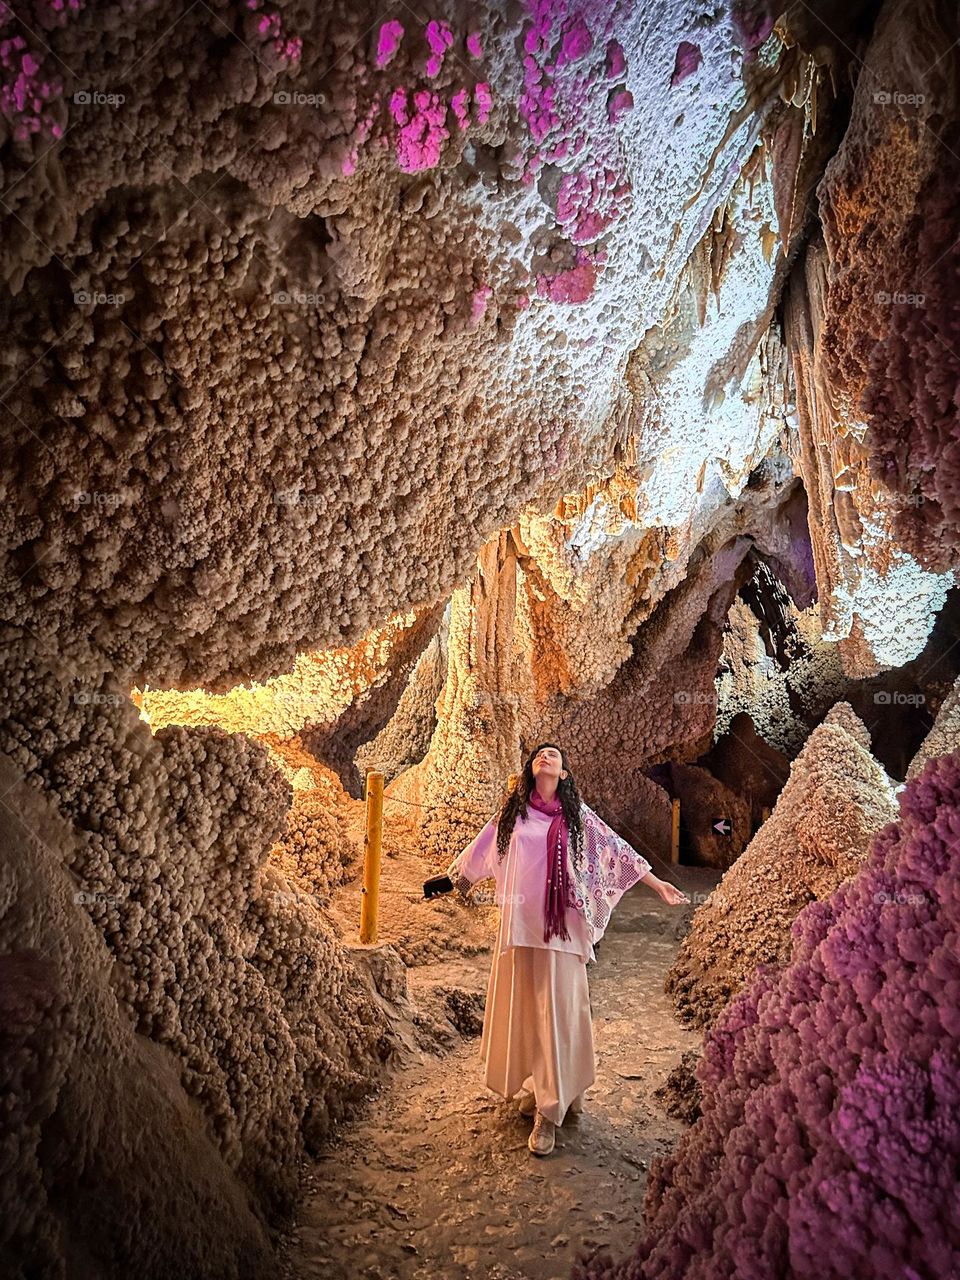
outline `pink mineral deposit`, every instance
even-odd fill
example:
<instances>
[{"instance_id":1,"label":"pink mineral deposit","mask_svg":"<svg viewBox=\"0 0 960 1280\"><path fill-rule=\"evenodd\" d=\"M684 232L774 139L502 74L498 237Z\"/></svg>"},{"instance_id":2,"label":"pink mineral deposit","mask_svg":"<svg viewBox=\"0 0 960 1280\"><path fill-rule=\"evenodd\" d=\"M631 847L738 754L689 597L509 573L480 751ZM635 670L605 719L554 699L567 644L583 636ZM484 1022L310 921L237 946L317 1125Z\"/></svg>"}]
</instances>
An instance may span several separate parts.
<instances>
[{"instance_id":1,"label":"pink mineral deposit","mask_svg":"<svg viewBox=\"0 0 960 1280\"><path fill-rule=\"evenodd\" d=\"M404 27L399 21L389 20L382 25L379 32L376 59L377 68L383 68L390 62L400 45L404 32Z\"/></svg>"},{"instance_id":2,"label":"pink mineral deposit","mask_svg":"<svg viewBox=\"0 0 960 1280\"><path fill-rule=\"evenodd\" d=\"M756 51L766 40L773 28L774 20L762 0L743 0L734 5L732 15L733 24L741 44L746 52L749 61L756 56Z\"/></svg>"},{"instance_id":3,"label":"pink mineral deposit","mask_svg":"<svg viewBox=\"0 0 960 1280\"><path fill-rule=\"evenodd\" d=\"M630 194L629 184L620 182L614 169L593 167L565 175L560 184L557 197L556 215L574 243L585 244L595 239L608 227L619 219L623 211L625 198Z\"/></svg>"},{"instance_id":4,"label":"pink mineral deposit","mask_svg":"<svg viewBox=\"0 0 960 1280\"><path fill-rule=\"evenodd\" d=\"M260 14L254 25L253 30L257 38L272 51L278 62L283 65L292 65L299 61L302 51L302 38L298 36L290 37L285 35L282 28L281 16L278 12L264 13ZM261 9L262 0L247 0L247 8L251 13L257 13Z\"/></svg>"},{"instance_id":5,"label":"pink mineral deposit","mask_svg":"<svg viewBox=\"0 0 960 1280\"><path fill-rule=\"evenodd\" d=\"M596 283L599 258L580 249L577 254L575 266L556 274L542 273L535 278L538 296L547 298L556 303L578 304L587 301L592 294Z\"/></svg>"},{"instance_id":6,"label":"pink mineral deposit","mask_svg":"<svg viewBox=\"0 0 960 1280\"><path fill-rule=\"evenodd\" d=\"M428 77L435 78L440 72L447 49L452 45L454 38L448 24L433 20L426 25L426 38L432 52L426 64L426 73Z\"/></svg>"},{"instance_id":7,"label":"pink mineral deposit","mask_svg":"<svg viewBox=\"0 0 960 1280\"><path fill-rule=\"evenodd\" d=\"M474 92L474 100L477 107L477 115L478 123L483 124L489 116L493 101L489 85L485 82L481 82L476 85Z\"/></svg>"},{"instance_id":8,"label":"pink mineral deposit","mask_svg":"<svg viewBox=\"0 0 960 1280\"><path fill-rule=\"evenodd\" d=\"M626 89L613 94L609 100L607 112L609 121L612 125L617 122L623 114L633 109L634 101L632 93Z\"/></svg>"},{"instance_id":9,"label":"pink mineral deposit","mask_svg":"<svg viewBox=\"0 0 960 1280\"><path fill-rule=\"evenodd\" d=\"M677 48L674 70L671 77L671 86L675 87L698 69L702 62L702 54L699 46L687 41L682 41Z\"/></svg>"},{"instance_id":10,"label":"pink mineral deposit","mask_svg":"<svg viewBox=\"0 0 960 1280\"><path fill-rule=\"evenodd\" d=\"M0 79L0 112L12 125L13 141L22 142L34 135L46 135L59 139L63 133L62 125L46 108L60 102L63 89L61 81L56 78L46 78L41 75L42 53L29 51L24 36L18 35L0 41L0 66L5 74ZM0 11L0 21L7 21L12 14L8 8Z\"/></svg>"},{"instance_id":11,"label":"pink mineral deposit","mask_svg":"<svg viewBox=\"0 0 960 1280\"><path fill-rule=\"evenodd\" d=\"M479 33L475 32L471 32L466 38L466 48L470 56L475 59L482 59L482 45Z\"/></svg>"},{"instance_id":12,"label":"pink mineral deposit","mask_svg":"<svg viewBox=\"0 0 960 1280\"><path fill-rule=\"evenodd\" d=\"M568 62L576 61L590 51L593 41L590 31L583 20L578 18L573 25L563 36L560 55L556 65L561 66Z\"/></svg>"},{"instance_id":13,"label":"pink mineral deposit","mask_svg":"<svg viewBox=\"0 0 960 1280\"><path fill-rule=\"evenodd\" d=\"M456 118L458 126L463 130L467 127L469 116L469 90L462 88L454 94L450 104Z\"/></svg>"},{"instance_id":14,"label":"pink mineral deposit","mask_svg":"<svg viewBox=\"0 0 960 1280\"><path fill-rule=\"evenodd\" d=\"M408 102L407 90L399 86L391 96L389 104L392 115L399 127L394 143L399 168L406 173L435 167L439 161L443 143L450 135L445 126L447 107L436 92L421 89L413 94L412 106Z\"/></svg>"},{"instance_id":15,"label":"pink mineral deposit","mask_svg":"<svg viewBox=\"0 0 960 1280\"><path fill-rule=\"evenodd\" d=\"M617 40L610 40L607 46L606 53L606 75L609 80L618 80L622 78L626 69L626 62L623 48Z\"/></svg>"},{"instance_id":16,"label":"pink mineral deposit","mask_svg":"<svg viewBox=\"0 0 960 1280\"><path fill-rule=\"evenodd\" d=\"M471 321L474 326L478 324L483 317L486 311L488 301L493 291L491 286L484 283L477 287L473 295L471 307Z\"/></svg>"}]
</instances>

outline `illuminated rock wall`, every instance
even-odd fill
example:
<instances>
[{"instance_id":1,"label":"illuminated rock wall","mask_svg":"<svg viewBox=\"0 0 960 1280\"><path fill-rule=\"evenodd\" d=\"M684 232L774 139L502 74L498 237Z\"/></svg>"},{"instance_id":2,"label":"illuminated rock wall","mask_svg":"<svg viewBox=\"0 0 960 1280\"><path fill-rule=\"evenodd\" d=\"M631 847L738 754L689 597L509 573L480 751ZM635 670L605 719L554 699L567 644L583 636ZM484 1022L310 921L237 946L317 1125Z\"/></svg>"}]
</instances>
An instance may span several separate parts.
<instances>
[{"instance_id":1,"label":"illuminated rock wall","mask_svg":"<svg viewBox=\"0 0 960 1280\"><path fill-rule=\"evenodd\" d=\"M164 726L154 736L111 675L80 679L34 653L26 669L8 647L0 661L0 675L10 710L0 729L0 754L30 792L42 792L55 804L70 841L46 850L62 861L72 886L72 910L83 920L80 983L109 980L114 1019L165 1051L163 1074L143 1088L167 1092L171 1108L181 1088L193 1101L192 1123L209 1146L208 1165L216 1153L255 1194L262 1213L273 1219L288 1211L296 1192L298 1155L327 1136L332 1125L366 1092L394 1047L383 1014L353 970L323 912L312 856L329 876L340 842L328 800L321 820L326 830L298 840L298 823L284 830L292 790L260 744L215 727ZM65 1064L59 1078L63 1090L86 1088Z\"/></svg>"},{"instance_id":2,"label":"illuminated rock wall","mask_svg":"<svg viewBox=\"0 0 960 1280\"><path fill-rule=\"evenodd\" d=\"M864 437L864 423L844 415L841 396L824 366L824 310L835 289L826 282L838 270L819 241L808 246L803 267L792 277L786 305L786 328L796 382L799 431L796 440L796 463L804 478L810 506L810 525L820 596L820 622L824 638L837 642L846 673L864 677L909 661L921 651L953 580L953 573L928 573L897 543L898 513L903 507L902 497L881 487L871 475L871 451L876 448L876 436Z\"/></svg>"},{"instance_id":3,"label":"illuminated rock wall","mask_svg":"<svg viewBox=\"0 0 960 1280\"><path fill-rule=\"evenodd\" d=\"M229 0L195 6L172 23L165 9L114 4L76 10L27 0L19 59L58 83L39 123L16 109L16 67L9 71L16 138L6 158L2 250L9 422L2 472L7 575L2 614L71 651L95 644L137 683L219 690L288 671L301 651L354 644L392 613L442 600L470 571L478 548L532 501L551 504L624 451L639 407L624 370L646 331L660 322L694 246L736 185L778 81L775 68L745 61L735 27L723 11L700 21L696 73L673 76L689 19L671 3L502 6L391 20L342 1L311 13L280 3L276 15ZM763 448L755 425L733 414L717 434L731 467ZM751 252L739 257L745 314L765 305L771 270ZM648 484L655 509L671 474L663 468ZM676 390L677 413L697 395L696 377ZM746 216L758 243L763 210ZM711 364L728 337L711 343Z\"/></svg>"}]
</instances>

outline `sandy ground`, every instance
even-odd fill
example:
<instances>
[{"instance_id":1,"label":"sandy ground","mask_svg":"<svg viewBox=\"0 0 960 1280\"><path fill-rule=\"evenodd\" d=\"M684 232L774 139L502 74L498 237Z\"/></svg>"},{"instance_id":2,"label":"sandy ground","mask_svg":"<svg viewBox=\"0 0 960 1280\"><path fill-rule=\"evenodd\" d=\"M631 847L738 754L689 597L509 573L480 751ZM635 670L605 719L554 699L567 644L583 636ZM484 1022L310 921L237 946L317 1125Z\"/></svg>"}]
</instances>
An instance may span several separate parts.
<instances>
[{"instance_id":1,"label":"sandy ground","mask_svg":"<svg viewBox=\"0 0 960 1280\"><path fill-rule=\"evenodd\" d=\"M589 973L598 1077L587 1095L584 1113L558 1129L555 1152L544 1158L532 1156L526 1145L532 1122L483 1085L479 1046L483 1001L491 959L490 949L464 955L457 947L444 958L404 971L392 949L372 948L371 961L388 956L393 982L384 983L404 1046L395 1069L357 1117L341 1127L333 1144L305 1168L303 1205L293 1232L279 1243L278 1275L299 1280L352 1278L490 1277L494 1280L545 1280L568 1276L576 1254L607 1247L619 1256L640 1230L644 1187L651 1158L670 1149L685 1126L668 1115L653 1094L686 1050L700 1046L700 1034L680 1027L661 988L691 907L669 907L639 885L621 899ZM709 892L721 873L681 867L669 876L688 892ZM439 907L440 922L465 909L436 899L414 907L428 929ZM380 944L390 943L389 931L381 930Z\"/></svg>"}]
</instances>

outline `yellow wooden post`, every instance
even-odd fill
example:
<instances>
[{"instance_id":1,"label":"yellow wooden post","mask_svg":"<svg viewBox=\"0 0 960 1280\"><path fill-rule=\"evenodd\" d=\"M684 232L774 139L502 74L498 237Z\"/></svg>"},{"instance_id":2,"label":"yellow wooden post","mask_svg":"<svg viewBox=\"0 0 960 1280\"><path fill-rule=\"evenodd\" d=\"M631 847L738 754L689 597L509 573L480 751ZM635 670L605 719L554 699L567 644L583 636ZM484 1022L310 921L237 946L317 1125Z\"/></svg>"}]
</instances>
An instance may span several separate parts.
<instances>
[{"instance_id":1,"label":"yellow wooden post","mask_svg":"<svg viewBox=\"0 0 960 1280\"><path fill-rule=\"evenodd\" d=\"M384 777L382 772L368 771L366 779L366 829L364 847L364 863L359 941L363 944L372 944L377 942L378 901L382 846L382 824Z\"/></svg>"},{"instance_id":2,"label":"yellow wooden post","mask_svg":"<svg viewBox=\"0 0 960 1280\"><path fill-rule=\"evenodd\" d=\"M671 846L671 865L679 865L679 838L680 816L680 802L679 798L673 798L672 803Z\"/></svg>"}]
</instances>

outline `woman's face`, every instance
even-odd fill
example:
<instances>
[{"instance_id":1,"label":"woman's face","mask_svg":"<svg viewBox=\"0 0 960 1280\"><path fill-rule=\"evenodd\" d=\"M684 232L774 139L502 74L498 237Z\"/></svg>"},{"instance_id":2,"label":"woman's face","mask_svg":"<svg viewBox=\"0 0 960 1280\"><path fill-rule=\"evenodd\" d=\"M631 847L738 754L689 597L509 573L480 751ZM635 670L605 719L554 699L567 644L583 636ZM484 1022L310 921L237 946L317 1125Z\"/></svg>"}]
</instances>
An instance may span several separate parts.
<instances>
[{"instance_id":1,"label":"woman's face","mask_svg":"<svg viewBox=\"0 0 960 1280\"><path fill-rule=\"evenodd\" d=\"M563 768L562 754L556 747L544 746L537 751L532 762L532 769L535 779L542 777L552 778L558 781L566 777L568 772Z\"/></svg>"}]
</instances>

